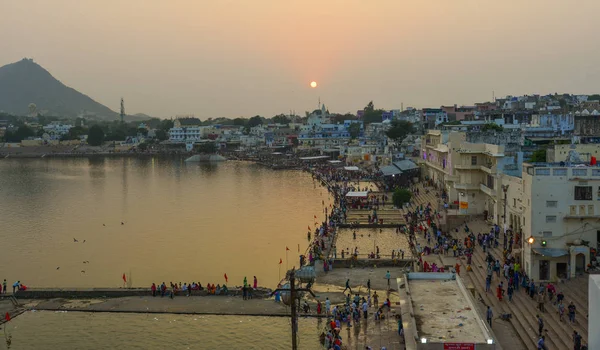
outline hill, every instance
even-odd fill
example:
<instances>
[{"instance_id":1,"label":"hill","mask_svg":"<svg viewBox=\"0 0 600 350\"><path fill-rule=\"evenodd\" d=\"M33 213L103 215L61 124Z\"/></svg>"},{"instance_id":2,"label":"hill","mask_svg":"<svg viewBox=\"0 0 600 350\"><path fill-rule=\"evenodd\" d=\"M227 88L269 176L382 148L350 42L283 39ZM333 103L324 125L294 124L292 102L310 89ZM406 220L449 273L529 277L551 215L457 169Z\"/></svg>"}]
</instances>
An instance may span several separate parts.
<instances>
[{"instance_id":1,"label":"hill","mask_svg":"<svg viewBox=\"0 0 600 350\"><path fill-rule=\"evenodd\" d=\"M25 115L29 113L28 106L32 103L36 104L37 110L47 115L70 117L75 117L85 110L88 114L94 114L100 119L117 119L119 114L76 90L65 85L55 78L45 69L30 59L24 59L17 62L0 67L0 111L18 115Z\"/></svg>"}]
</instances>

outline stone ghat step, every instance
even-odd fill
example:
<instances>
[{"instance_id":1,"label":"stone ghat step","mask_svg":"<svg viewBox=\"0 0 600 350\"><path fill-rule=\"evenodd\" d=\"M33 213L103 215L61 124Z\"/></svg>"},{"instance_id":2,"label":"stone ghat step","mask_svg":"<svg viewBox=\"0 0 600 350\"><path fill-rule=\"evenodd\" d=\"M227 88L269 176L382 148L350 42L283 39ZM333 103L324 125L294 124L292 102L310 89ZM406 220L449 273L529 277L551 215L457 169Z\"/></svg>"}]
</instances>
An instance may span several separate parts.
<instances>
[{"instance_id":1,"label":"stone ghat step","mask_svg":"<svg viewBox=\"0 0 600 350\"><path fill-rule=\"evenodd\" d=\"M14 294L17 299L52 299L56 298L75 299L98 298L116 298L134 296L147 296L151 294L150 288L92 288L88 289L76 288L70 288L66 289L58 288L53 288L45 289L29 288L25 291L19 291ZM252 291L253 297L260 298L268 298L273 291L270 289L260 287ZM238 296L242 295L241 287L230 287L227 296ZM208 294L206 290L192 290L191 296L207 296ZM187 291L179 291L177 295L186 295Z\"/></svg>"}]
</instances>

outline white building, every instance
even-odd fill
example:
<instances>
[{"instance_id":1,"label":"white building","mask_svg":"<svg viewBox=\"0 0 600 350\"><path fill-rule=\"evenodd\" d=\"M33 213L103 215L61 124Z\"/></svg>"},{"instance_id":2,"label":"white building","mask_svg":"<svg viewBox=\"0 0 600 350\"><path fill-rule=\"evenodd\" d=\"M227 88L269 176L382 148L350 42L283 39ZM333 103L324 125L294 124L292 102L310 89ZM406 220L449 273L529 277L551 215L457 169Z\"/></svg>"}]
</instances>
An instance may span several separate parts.
<instances>
[{"instance_id":1,"label":"white building","mask_svg":"<svg viewBox=\"0 0 600 350\"><path fill-rule=\"evenodd\" d=\"M174 127L169 130L169 141L173 143L198 142L201 138L201 130L199 126L182 126L180 121L177 118L174 122Z\"/></svg>"},{"instance_id":2,"label":"white building","mask_svg":"<svg viewBox=\"0 0 600 350\"><path fill-rule=\"evenodd\" d=\"M522 255L524 271L536 281L570 277L587 269L586 265L590 262L590 248L596 248L600 237L600 167L582 164L572 165L565 163L524 163L521 180L521 188L518 188L518 180L506 175L504 183L516 186L515 196L507 194L507 207L519 208L522 216L518 217L509 212L508 223L516 230L522 230Z\"/></svg>"},{"instance_id":3,"label":"white building","mask_svg":"<svg viewBox=\"0 0 600 350\"><path fill-rule=\"evenodd\" d=\"M52 136L56 135L57 136L61 136L67 134L72 127L73 129L73 125L67 124L62 124L59 122L54 121L47 125L43 127L43 130L47 133Z\"/></svg>"}]
</instances>

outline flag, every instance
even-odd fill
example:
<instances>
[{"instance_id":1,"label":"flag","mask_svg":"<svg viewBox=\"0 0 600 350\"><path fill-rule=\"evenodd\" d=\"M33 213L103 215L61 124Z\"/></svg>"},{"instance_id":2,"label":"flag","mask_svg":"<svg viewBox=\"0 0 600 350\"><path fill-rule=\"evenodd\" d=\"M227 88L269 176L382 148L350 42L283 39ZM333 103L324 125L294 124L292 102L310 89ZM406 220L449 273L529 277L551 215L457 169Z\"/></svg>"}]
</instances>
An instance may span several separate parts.
<instances>
[{"instance_id":1,"label":"flag","mask_svg":"<svg viewBox=\"0 0 600 350\"><path fill-rule=\"evenodd\" d=\"M309 232L311 229L309 225L308 228Z\"/></svg>"},{"instance_id":2,"label":"flag","mask_svg":"<svg viewBox=\"0 0 600 350\"><path fill-rule=\"evenodd\" d=\"M300 252L300 245L298 243L298 252Z\"/></svg>"},{"instance_id":3,"label":"flag","mask_svg":"<svg viewBox=\"0 0 600 350\"><path fill-rule=\"evenodd\" d=\"M126 276L125 273L123 273L122 278L125 283L127 282Z\"/></svg>"},{"instance_id":4,"label":"flag","mask_svg":"<svg viewBox=\"0 0 600 350\"><path fill-rule=\"evenodd\" d=\"M11 318L8 312L6 312L5 317L5 319L7 322L11 320Z\"/></svg>"},{"instance_id":5,"label":"flag","mask_svg":"<svg viewBox=\"0 0 600 350\"><path fill-rule=\"evenodd\" d=\"M314 215L314 219L317 219L317 217L318 216Z\"/></svg>"},{"instance_id":6,"label":"flag","mask_svg":"<svg viewBox=\"0 0 600 350\"><path fill-rule=\"evenodd\" d=\"M592 156L591 158L590 165L595 165L597 164L597 160L596 157Z\"/></svg>"},{"instance_id":7,"label":"flag","mask_svg":"<svg viewBox=\"0 0 600 350\"><path fill-rule=\"evenodd\" d=\"M286 251L289 251L290 250L286 245Z\"/></svg>"},{"instance_id":8,"label":"flag","mask_svg":"<svg viewBox=\"0 0 600 350\"><path fill-rule=\"evenodd\" d=\"M226 273L225 272L224 277L226 281L227 284L228 282L228 277Z\"/></svg>"},{"instance_id":9,"label":"flag","mask_svg":"<svg viewBox=\"0 0 600 350\"><path fill-rule=\"evenodd\" d=\"M282 259L280 257L280 261L279 264L282 264Z\"/></svg>"}]
</instances>

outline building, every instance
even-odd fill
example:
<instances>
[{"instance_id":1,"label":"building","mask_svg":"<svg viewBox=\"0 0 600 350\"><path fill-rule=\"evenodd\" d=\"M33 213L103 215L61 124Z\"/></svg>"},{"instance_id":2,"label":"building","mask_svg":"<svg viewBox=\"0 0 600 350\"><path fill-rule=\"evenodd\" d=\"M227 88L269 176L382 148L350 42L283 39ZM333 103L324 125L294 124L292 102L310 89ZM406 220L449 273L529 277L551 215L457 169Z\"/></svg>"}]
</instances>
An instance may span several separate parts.
<instances>
[{"instance_id":1,"label":"building","mask_svg":"<svg viewBox=\"0 0 600 350\"><path fill-rule=\"evenodd\" d=\"M461 215L484 214L485 218L498 220L498 204L501 197L501 188L499 178L502 173L504 166L513 162L512 158L504 156L504 146L481 143L470 143L466 141L466 134L462 132L444 132L437 130L430 130L422 139L421 155L424 167L422 174L433 182L439 189L443 189L447 196L449 202L458 207Z\"/></svg>"},{"instance_id":2,"label":"building","mask_svg":"<svg viewBox=\"0 0 600 350\"><path fill-rule=\"evenodd\" d=\"M437 126L445 122L448 122L448 114L440 108L424 108L421 110L422 122L424 127L428 129L433 129Z\"/></svg>"},{"instance_id":3,"label":"building","mask_svg":"<svg viewBox=\"0 0 600 350\"><path fill-rule=\"evenodd\" d=\"M529 277L537 281L555 280L569 277L587 270L587 265L590 261L590 248L597 249L600 236L600 167L583 164L562 163L524 163L520 178L504 175L502 184L508 187L505 204L508 209L507 222L516 232L520 232L522 247L521 256L523 269Z\"/></svg>"},{"instance_id":4,"label":"building","mask_svg":"<svg viewBox=\"0 0 600 350\"><path fill-rule=\"evenodd\" d=\"M53 139L58 139L63 135L64 135L68 134L70 129L73 128L73 125L67 124L62 124L62 123L58 121L54 121L49 124L42 127L45 133L49 134L50 138Z\"/></svg>"},{"instance_id":5,"label":"building","mask_svg":"<svg viewBox=\"0 0 600 350\"><path fill-rule=\"evenodd\" d=\"M558 162L566 162L568 159L570 154L574 152L579 155L580 161L585 162L590 162L592 157L596 157L596 159L600 159L600 144L596 143L589 143L587 144L559 144L547 149L546 154L546 161L551 163Z\"/></svg>"},{"instance_id":6,"label":"building","mask_svg":"<svg viewBox=\"0 0 600 350\"><path fill-rule=\"evenodd\" d=\"M174 127L169 130L169 141L172 143L180 143L195 142L200 141L201 137L201 130L199 126L183 126L180 120L176 119L174 122Z\"/></svg>"}]
</instances>

